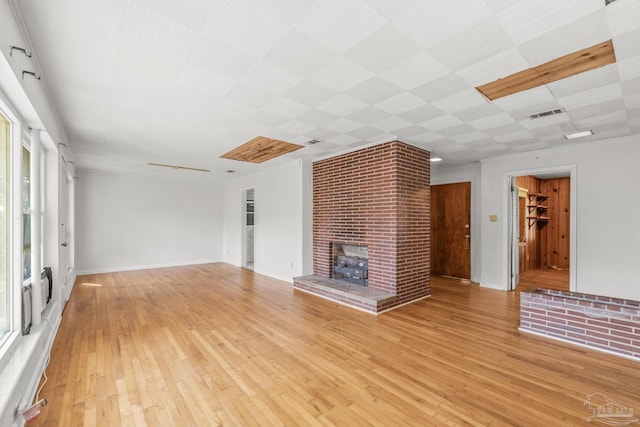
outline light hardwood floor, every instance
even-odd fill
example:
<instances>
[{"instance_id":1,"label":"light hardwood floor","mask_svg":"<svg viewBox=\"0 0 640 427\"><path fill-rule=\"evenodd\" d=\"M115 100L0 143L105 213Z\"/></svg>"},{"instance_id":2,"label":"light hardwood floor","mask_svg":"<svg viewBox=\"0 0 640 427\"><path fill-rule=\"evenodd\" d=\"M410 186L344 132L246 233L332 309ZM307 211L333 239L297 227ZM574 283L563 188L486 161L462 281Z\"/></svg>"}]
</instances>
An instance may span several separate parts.
<instances>
[{"instance_id":1,"label":"light hardwood floor","mask_svg":"<svg viewBox=\"0 0 640 427\"><path fill-rule=\"evenodd\" d=\"M589 394L599 392L621 404L640 410L640 363L518 332L519 293L494 291L435 277L432 281L432 297L376 317L292 289L292 285L224 264L205 265L86 276L79 277L65 310L48 369L49 381L40 395L50 400L33 426L126 426L295 425L388 426L415 425L534 426L589 425L590 410L582 404Z\"/></svg>"}]
</instances>

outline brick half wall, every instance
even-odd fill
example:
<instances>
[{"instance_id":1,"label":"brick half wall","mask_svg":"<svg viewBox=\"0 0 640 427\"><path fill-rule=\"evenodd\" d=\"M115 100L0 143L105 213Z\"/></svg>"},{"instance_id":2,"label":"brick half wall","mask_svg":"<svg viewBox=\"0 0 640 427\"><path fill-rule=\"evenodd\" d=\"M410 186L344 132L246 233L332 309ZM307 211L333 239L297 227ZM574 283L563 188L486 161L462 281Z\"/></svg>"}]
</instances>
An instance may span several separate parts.
<instances>
[{"instance_id":1,"label":"brick half wall","mask_svg":"<svg viewBox=\"0 0 640 427\"><path fill-rule=\"evenodd\" d=\"M313 262L315 275L328 278L332 277L332 243L367 246L369 261L369 287L386 291L396 296L383 307L379 307L379 311L424 297L429 295L430 257L430 153L424 150L398 141L394 141L313 163Z\"/></svg>"},{"instance_id":2,"label":"brick half wall","mask_svg":"<svg viewBox=\"0 0 640 427\"><path fill-rule=\"evenodd\" d=\"M640 302L573 292L539 289L530 293L521 292L520 330L534 333L635 359L640 361Z\"/></svg>"}]
</instances>

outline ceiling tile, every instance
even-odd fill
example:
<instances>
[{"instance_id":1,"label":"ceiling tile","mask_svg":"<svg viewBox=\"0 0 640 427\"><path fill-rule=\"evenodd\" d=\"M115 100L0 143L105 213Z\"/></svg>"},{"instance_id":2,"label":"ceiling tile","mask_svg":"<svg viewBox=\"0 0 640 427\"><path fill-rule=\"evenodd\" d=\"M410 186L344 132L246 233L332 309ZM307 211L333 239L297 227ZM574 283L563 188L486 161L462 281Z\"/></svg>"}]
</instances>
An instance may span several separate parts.
<instances>
[{"instance_id":1,"label":"ceiling tile","mask_svg":"<svg viewBox=\"0 0 640 427\"><path fill-rule=\"evenodd\" d=\"M498 107L491 103L487 103L482 105L481 105L460 111L454 113L455 116L463 121L467 122L471 122L482 118L491 116L496 115L502 113L502 110Z\"/></svg>"},{"instance_id":2,"label":"ceiling tile","mask_svg":"<svg viewBox=\"0 0 640 427\"><path fill-rule=\"evenodd\" d=\"M432 131L438 131L442 129L459 125L464 123L453 115L444 115L439 117L420 123L420 125Z\"/></svg>"},{"instance_id":3,"label":"ceiling tile","mask_svg":"<svg viewBox=\"0 0 640 427\"><path fill-rule=\"evenodd\" d=\"M607 112L625 110L626 108L623 98L602 102L595 102L586 106L574 108L567 112L572 120L578 120L599 115Z\"/></svg>"},{"instance_id":4,"label":"ceiling tile","mask_svg":"<svg viewBox=\"0 0 640 427\"><path fill-rule=\"evenodd\" d=\"M249 69L256 59L248 54L223 43L203 36L198 39L190 51L186 61L187 63L213 72L234 80L238 79Z\"/></svg>"},{"instance_id":5,"label":"ceiling tile","mask_svg":"<svg viewBox=\"0 0 640 427\"><path fill-rule=\"evenodd\" d=\"M362 124L353 121L345 118L339 118L339 119L324 125L323 127L327 129L335 131L341 133L346 133L354 130L357 128L362 126Z\"/></svg>"},{"instance_id":6,"label":"ceiling tile","mask_svg":"<svg viewBox=\"0 0 640 427\"><path fill-rule=\"evenodd\" d=\"M488 138L488 135L480 131L474 131L472 132L451 136L451 139L458 143L463 144L467 144L474 141L485 140Z\"/></svg>"},{"instance_id":7,"label":"ceiling tile","mask_svg":"<svg viewBox=\"0 0 640 427\"><path fill-rule=\"evenodd\" d=\"M294 24L296 28L323 44L339 52L343 53L373 33L388 21L383 17L361 0L344 1L340 0L325 0L314 4L301 19Z\"/></svg>"},{"instance_id":8,"label":"ceiling tile","mask_svg":"<svg viewBox=\"0 0 640 427\"><path fill-rule=\"evenodd\" d=\"M640 77L640 55L635 57L631 58L620 61L616 64L622 81L633 79Z\"/></svg>"},{"instance_id":9,"label":"ceiling tile","mask_svg":"<svg viewBox=\"0 0 640 427\"><path fill-rule=\"evenodd\" d=\"M373 76L374 74L352 61L344 57L340 57L335 60L327 64L311 75L311 79L324 85L338 92L343 92L359 84Z\"/></svg>"},{"instance_id":10,"label":"ceiling tile","mask_svg":"<svg viewBox=\"0 0 640 427\"><path fill-rule=\"evenodd\" d=\"M292 100L305 105L316 106L336 96L336 92L330 89L325 86L310 80L304 79L299 83L288 91L288 92L284 95Z\"/></svg>"},{"instance_id":11,"label":"ceiling tile","mask_svg":"<svg viewBox=\"0 0 640 427\"><path fill-rule=\"evenodd\" d=\"M521 131L517 132L504 134L492 137L497 141L503 143L508 143L518 141L524 141L528 140L533 139L533 135L528 131Z\"/></svg>"},{"instance_id":12,"label":"ceiling tile","mask_svg":"<svg viewBox=\"0 0 640 427\"><path fill-rule=\"evenodd\" d=\"M138 48L144 51L149 51L169 57L183 62L191 48L198 38L197 31L173 20L160 15L148 9L131 2L124 2L122 12L122 17L118 31L118 38L130 48Z\"/></svg>"},{"instance_id":13,"label":"ceiling tile","mask_svg":"<svg viewBox=\"0 0 640 427\"><path fill-rule=\"evenodd\" d=\"M397 86L386 80L378 76L375 76L355 86L346 92L349 95L354 98L369 104L374 104L384 100L396 94L401 91Z\"/></svg>"},{"instance_id":14,"label":"ceiling tile","mask_svg":"<svg viewBox=\"0 0 640 427\"><path fill-rule=\"evenodd\" d=\"M419 135L413 136L410 139L412 142L420 144L429 144L444 139L441 135L435 132L430 131Z\"/></svg>"},{"instance_id":15,"label":"ceiling tile","mask_svg":"<svg viewBox=\"0 0 640 427\"><path fill-rule=\"evenodd\" d=\"M400 15L404 12L410 9L414 4L421 0L366 0L369 5L381 15L390 21L394 19Z\"/></svg>"},{"instance_id":16,"label":"ceiling tile","mask_svg":"<svg viewBox=\"0 0 640 427\"><path fill-rule=\"evenodd\" d=\"M418 87L411 92L429 102L432 102L446 97L451 94L463 91L468 89L472 86L461 78L454 74L448 74L444 76Z\"/></svg>"},{"instance_id":17,"label":"ceiling tile","mask_svg":"<svg viewBox=\"0 0 640 427\"><path fill-rule=\"evenodd\" d=\"M587 15L602 8L604 3L599 0L566 0L560 3L555 0L538 0L534 2L526 0L515 1L512 6L497 13L497 17L515 43L520 44L573 21L577 18Z\"/></svg>"},{"instance_id":18,"label":"ceiling tile","mask_svg":"<svg viewBox=\"0 0 640 427\"><path fill-rule=\"evenodd\" d=\"M406 127L394 130L394 132L398 137L403 138L410 138L417 135L423 134L428 130L423 127L416 125L411 125Z\"/></svg>"},{"instance_id":19,"label":"ceiling tile","mask_svg":"<svg viewBox=\"0 0 640 427\"><path fill-rule=\"evenodd\" d=\"M468 122L473 127L480 130L493 128L508 124L515 122L514 118L510 115L504 112L490 116L484 117L474 120Z\"/></svg>"},{"instance_id":20,"label":"ceiling tile","mask_svg":"<svg viewBox=\"0 0 640 427\"><path fill-rule=\"evenodd\" d=\"M620 83L615 83L610 85L604 86L575 94L560 98L557 100L569 111L575 108L594 104L594 100L598 100L598 102L603 102L616 99L622 97L622 91Z\"/></svg>"},{"instance_id":21,"label":"ceiling tile","mask_svg":"<svg viewBox=\"0 0 640 427\"><path fill-rule=\"evenodd\" d=\"M390 27L386 26L381 28L346 52L346 56L376 73L380 73L393 67L400 63L418 55L421 51L410 38L400 34Z\"/></svg>"},{"instance_id":22,"label":"ceiling tile","mask_svg":"<svg viewBox=\"0 0 640 427\"><path fill-rule=\"evenodd\" d=\"M579 74L548 84L547 86L553 95L559 98L571 95L576 93L611 84L617 82L619 78L616 64L610 64L610 65Z\"/></svg>"},{"instance_id":23,"label":"ceiling tile","mask_svg":"<svg viewBox=\"0 0 640 427\"><path fill-rule=\"evenodd\" d=\"M618 61L627 59L638 56L640 55L640 29L638 29L633 31L627 32L621 35L613 37L613 41L616 58Z\"/></svg>"},{"instance_id":24,"label":"ceiling tile","mask_svg":"<svg viewBox=\"0 0 640 427\"><path fill-rule=\"evenodd\" d=\"M236 48L241 49L257 57L263 56L278 40L282 38L289 28L285 23L272 15L266 14L260 7L248 0L218 1L210 14L204 33L208 37L216 39Z\"/></svg>"},{"instance_id":25,"label":"ceiling tile","mask_svg":"<svg viewBox=\"0 0 640 427\"><path fill-rule=\"evenodd\" d=\"M348 134L361 140L365 140L371 138L380 134L380 130L369 126L363 126L352 131L348 133Z\"/></svg>"},{"instance_id":26,"label":"ceiling tile","mask_svg":"<svg viewBox=\"0 0 640 427\"><path fill-rule=\"evenodd\" d=\"M295 102L283 97L278 97L261 110L278 115L291 118L296 117L311 107Z\"/></svg>"},{"instance_id":27,"label":"ceiling tile","mask_svg":"<svg viewBox=\"0 0 640 427\"><path fill-rule=\"evenodd\" d=\"M280 126L277 128L289 132L295 135L304 135L309 132L316 128L316 126L305 123L295 120L291 120Z\"/></svg>"},{"instance_id":28,"label":"ceiling tile","mask_svg":"<svg viewBox=\"0 0 640 427\"><path fill-rule=\"evenodd\" d=\"M433 118L438 117L443 115L445 113L443 111L429 104L428 104L409 110L399 114L398 116L413 123L420 123Z\"/></svg>"},{"instance_id":29,"label":"ceiling tile","mask_svg":"<svg viewBox=\"0 0 640 427\"><path fill-rule=\"evenodd\" d=\"M233 80L198 67L193 66L189 64L185 64L180 73L176 82L175 86L203 92L205 94L211 95L220 98L224 96L227 92L231 90L234 85Z\"/></svg>"},{"instance_id":30,"label":"ceiling tile","mask_svg":"<svg viewBox=\"0 0 640 427\"><path fill-rule=\"evenodd\" d=\"M337 116L346 116L351 114L366 107L366 104L351 97L343 94L339 94L318 106L318 109L331 113Z\"/></svg>"},{"instance_id":31,"label":"ceiling tile","mask_svg":"<svg viewBox=\"0 0 640 427\"><path fill-rule=\"evenodd\" d=\"M455 72L454 73L471 85L475 87L483 84L492 82L496 80L527 69L531 66L516 48L506 50L500 53L471 65Z\"/></svg>"},{"instance_id":32,"label":"ceiling tile","mask_svg":"<svg viewBox=\"0 0 640 427\"><path fill-rule=\"evenodd\" d=\"M271 93L281 95L301 81L301 77L267 61L259 61L252 65L246 74L242 77L241 82L251 86L256 87Z\"/></svg>"},{"instance_id":33,"label":"ceiling tile","mask_svg":"<svg viewBox=\"0 0 640 427\"><path fill-rule=\"evenodd\" d=\"M393 25L396 30L407 35L412 38L421 46L427 49L442 42L488 17L491 12L483 0L451 0L438 2L432 1L418 1L414 7L404 11L393 21ZM425 17L429 17L429 25L425 25Z\"/></svg>"},{"instance_id":34,"label":"ceiling tile","mask_svg":"<svg viewBox=\"0 0 640 427\"><path fill-rule=\"evenodd\" d=\"M533 66L537 66L569 54L595 45L611 39L604 9L601 9L577 20L534 38L518 46L523 55Z\"/></svg>"},{"instance_id":35,"label":"ceiling tile","mask_svg":"<svg viewBox=\"0 0 640 427\"><path fill-rule=\"evenodd\" d=\"M528 107L531 105L540 104L546 102L550 102L554 100L554 97L546 86L542 86L531 89L510 95L493 101L494 104L505 111L510 111ZM534 111L530 113L533 114L538 111Z\"/></svg>"},{"instance_id":36,"label":"ceiling tile","mask_svg":"<svg viewBox=\"0 0 640 427\"><path fill-rule=\"evenodd\" d=\"M296 117L296 120L311 124L318 127L326 125L328 123L335 121L338 117L334 115L327 112L316 109L310 109Z\"/></svg>"},{"instance_id":37,"label":"ceiling tile","mask_svg":"<svg viewBox=\"0 0 640 427\"><path fill-rule=\"evenodd\" d=\"M388 114L381 110L377 108L373 107L364 107L352 113L348 114L347 118L360 123L365 124L369 124L378 121L382 120L388 116Z\"/></svg>"},{"instance_id":38,"label":"ceiling tile","mask_svg":"<svg viewBox=\"0 0 640 427\"><path fill-rule=\"evenodd\" d=\"M606 125L610 123L621 123L623 128L625 126L628 118L625 109L616 111L605 113L580 120L574 120L573 123L578 129L593 129L594 127Z\"/></svg>"},{"instance_id":39,"label":"ceiling tile","mask_svg":"<svg viewBox=\"0 0 640 427\"><path fill-rule=\"evenodd\" d=\"M264 12L272 15L284 22L291 23L295 22L308 12L308 10L312 7L316 0L303 1L295 0L250 0L255 4L259 5Z\"/></svg>"},{"instance_id":40,"label":"ceiling tile","mask_svg":"<svg viewBox=\"0 0 640 427\"><path fill-rule=\"evenodd\" d=\"M392 116L382 120L371 124L372 127L379 129L386 132L392 132L398 129L404 128L411 125L411 123L398 117Z\"/></svg>"},{"instance_id":41,"label":"ceiling tile","mask_svg":"<svg viewBox=\"0 0 640 427\"><path fill-rule=\"evenodd\" d=\"M445 41L429 49L429 52L441 63L450 69L455 70L463 68L483 59L494 55L506 49L513 47L513 43L495 17L489 17Z\"/></svg>"},{"instance_id":42,"label":"ceiling tile","mask_svg":"<svg viewBox=\"0 0 640 427\"><path fill-rule=\"evenodd\" d=\"M640 3L636 1L617 1L605 8L611 31L613 36L618 36L638 29L638 16L640 16Z\"/></svg>"},{"instance_id":43,"label":"ceiling tile","mask_svg":"<svg viewBox=\"0 0 640 427\"><path fill-rule=\"evenodd\" d=\"M336 136L328 139L327 141L340 145L347 145L355 143L361 140L358 138L345 134L340 134Z\"/></svg>"},{"instance_id":44,"label":"ceiling tile","mask_svg":"<svg viewBox=\"0 0 640 427\"><path fill-rule=\"evenodd\" d=\"M622 82L621 81L622 90L623 88L623 93L628 94L635 94L640 93L640 77L637 78L631 79L629 79Z\"/></svg>"},{"instance_id":45,"label":"ceiling tile","mask_svg":"<svg viewBox=\"0 0 640 427\"><path fill-rule=\"evenodd\" d=\"M501 135L512 133L520 132L525 130L523 126L519 122L512 123L496 127L482 130L486 133L491 137L495 137Z\"/></svg>"},{"instance_id":46,"label":"ceiling tile","mask_svg":"<svg viewBox=\"0 0 640 427\"><path fill-rule=\"evenodd\" d=\"M469 89L464 91L456 93L447 97L433 102L433 105L445 112L451 113L477 106L488 104L488 102L476 89Z\"/></svg>"},{"instance_id":47,"label":"ceiling tile","mask_svg":"<svg viewBox=\"0 0 640 427\"><path fill-rule=\"evenodd\" d=\"M311 74L324 65L332 60L338 53L324 46L301 32L297 31L291 30L280 39L276 44L263 58L291 72L299 75L305 77Z\"/></svg>"},{"instance_id":48,"label":"ceiling tile","mask_svg":"<svg viewBox=\"0 0 640 427\"><path fill-rule=\"evenodd\" d=\"M242 84L238 84L226 94L224 98L225 100L253 108L259 109L267 105L273 98L271 94Z\"/></svg>"},{"instance_id":49,"label":"ceiling tile","mask_svg":"<svg viewBox=\"0 0 640 427\"><path fill-rule=\"evenodd\" d=\"M154 0L133 0L134 2L167 18L177 21L198 31L203 31L208 17L212 8L214 7L215 3L208 0L191 0L188 7L184 7L182 3L166 0L162 1ZM91 4L94 8L97 2L82 2Z\"/></svg>"},{"instance_id":50,"label":"ceiling tile","mask_svg":"<svg viewBox=\"0 0 640 427\"><path fill-rule=\"evenodd\" d=\"M625 96L624 98L625 104L628 109L634 109L640 107L640 95L638 94L634 95Z\"/></svg>"},{"instance_id":51,"label":"ceiling tile","mask_svg":"<svg viewBox=\"0 0 640 427\"><path fill-rule=\"evenodd\" d=\"M466 123L464 123L454 126L448 127L438 130L438 134L439 133L446 137L451 138L457 135L467 134L475 131L475 129Z\"/></svg>"},{"instance_id":52,"label":"ceiling tile","mask_svg":"<svg viewBox=\"0 0 640 427\"><path fill-rule=\"evenodd\" d=\"M247 121L265 126L272 127L276 127L285 123L290 120L285 117L274 114L264 111L259 111L254 114L248 117Z\"/></svg>"},{"instance_id":53,"label":"ceiling tile","mask_svg":"<svg viewBox=\"0 0 640 427\"><path fill-rule=\"evenodd\" d=\"M404 89L410 90L441 77L445 76L449 73L449 69L443 65L430 55L426 53L422 53L382 73L381 76L398 86Z\"/></svg>"},{"instance_id":54,"label":"ceiling tile","mask_svg":"<svg viewBox=\"0 0 640 427\"><path fill-rule=\"evenodd\" d=\"M374 105L377 107L391 114L396 115L427 104L423 100L408 92L404 92Z\"/></svg>"}]
</instances>

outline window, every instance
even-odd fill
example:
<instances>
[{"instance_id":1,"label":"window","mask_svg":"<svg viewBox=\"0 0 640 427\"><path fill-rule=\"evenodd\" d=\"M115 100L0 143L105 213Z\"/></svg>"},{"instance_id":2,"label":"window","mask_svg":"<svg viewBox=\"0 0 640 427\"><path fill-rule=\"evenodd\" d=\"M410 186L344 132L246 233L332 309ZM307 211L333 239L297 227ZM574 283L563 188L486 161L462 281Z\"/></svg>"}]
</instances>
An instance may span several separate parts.
<instances>
[{"instance_id":1,"label":"window","mask_svg":"<svg viewBox=\"0 0 640 427\"><path fill-rule=\"evenodd\" d=\"M9 202L10 198L9 183L10 172L9 161L10 133L10 125L7 119L0 112L0 342L9 331L10 326L11 310L11 297L9 267L10 242L9 223L10 216L9 211L10 206Z\"/></svg>"},{"instance_id":2,"label":"window","mask_svg":"<svg viewBox=\"0 0 640 427\"><path fill-rule=\"evenodd\" d=\"M23 146L22 154L22 206L23 228L22 232L23 238L22 263L22 280L24 282L31 278L31 222L30 183L30 152L27 146Z\"/></svg>"}]
</instances>

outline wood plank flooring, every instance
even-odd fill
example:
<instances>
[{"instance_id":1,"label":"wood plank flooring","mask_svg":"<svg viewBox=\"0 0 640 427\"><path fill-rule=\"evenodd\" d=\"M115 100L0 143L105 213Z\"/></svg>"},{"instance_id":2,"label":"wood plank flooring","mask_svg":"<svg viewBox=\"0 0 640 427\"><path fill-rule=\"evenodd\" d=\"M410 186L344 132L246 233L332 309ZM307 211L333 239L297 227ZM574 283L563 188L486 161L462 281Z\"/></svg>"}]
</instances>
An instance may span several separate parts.
<instances>
[{"instance_id":1,"label":"wood plank flooring","mask_svg":"<svg viewBox=\"0 0 640 427\"><path fill-rule=\"evenodd\" d=\"M203 265L79 277L66 308L48 367L49 381L41 393L50 403L31 425L42 426L282 426L355 426L366 425L389 426L415 425L532 426L587 425L591 412L583 403L589 394L599 392L627 407L640 408L640 365L636 362L518 332L519 293L495 291L434 277L431 283L433 297L375 317L314 296L292 290L292 285L224 264Z\"/></svg>"}]
</instances>

